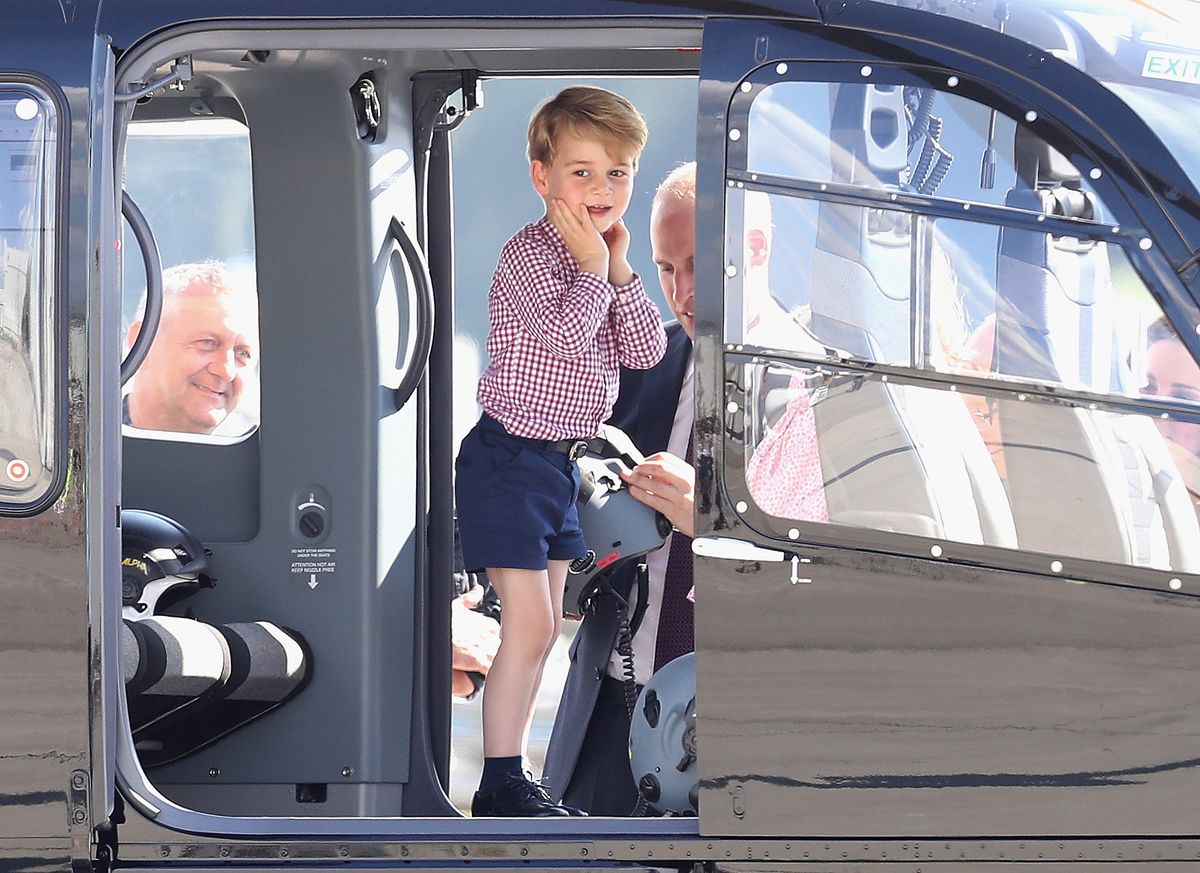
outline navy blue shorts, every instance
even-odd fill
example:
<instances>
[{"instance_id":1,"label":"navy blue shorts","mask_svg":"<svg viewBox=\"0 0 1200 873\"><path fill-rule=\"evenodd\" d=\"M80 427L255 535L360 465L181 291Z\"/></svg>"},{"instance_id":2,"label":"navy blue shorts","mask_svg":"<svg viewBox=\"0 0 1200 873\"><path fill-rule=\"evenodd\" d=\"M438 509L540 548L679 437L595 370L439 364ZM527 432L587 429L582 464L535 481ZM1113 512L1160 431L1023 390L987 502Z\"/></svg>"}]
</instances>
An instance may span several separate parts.
<instances>
[{"instance_id":1,"label":"navy blue shorts","mask_svg":"<svg viewBox=\"0 0 1200 873\"><path fill-rule=\"evenodd\" d=\"M547 569L548 560L572 560L587 553L576 506L580 483L578 467L566 454L546 448L551 441L519 437L509 434L500 423L485 414L463 440L456 462L455 499L465 567L470 572L486 568Z\"/></svg>"}]
</instances>

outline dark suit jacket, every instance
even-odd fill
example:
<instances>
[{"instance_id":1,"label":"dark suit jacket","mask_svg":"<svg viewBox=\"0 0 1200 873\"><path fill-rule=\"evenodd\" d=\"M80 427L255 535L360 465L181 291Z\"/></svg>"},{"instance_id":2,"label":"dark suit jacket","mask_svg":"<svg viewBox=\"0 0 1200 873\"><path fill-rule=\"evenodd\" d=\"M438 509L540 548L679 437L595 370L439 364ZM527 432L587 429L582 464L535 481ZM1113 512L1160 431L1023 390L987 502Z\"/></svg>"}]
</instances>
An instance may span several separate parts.
<instances>
[{"instance_id":1,"label":"dark suit jacket","mask_svg":"<svg viewBox=\"0 0 1200 873\"><path fill-rule=\"evenodd\" d=\"M561 798L573 773L617 635L617 614L613 597L600 598L594 611L584 619L570 651L571 664L548 747L543 773L553 797ZM610 422L627 433L644 455L667 450L692 342L677 322L667 326L668 345L663 358L655 367L643 371L622 369L618 399ZM633 587L635 568L631 566L619 572L613 582L615 588L625 594Z\"/></svg>"}]
</instances>

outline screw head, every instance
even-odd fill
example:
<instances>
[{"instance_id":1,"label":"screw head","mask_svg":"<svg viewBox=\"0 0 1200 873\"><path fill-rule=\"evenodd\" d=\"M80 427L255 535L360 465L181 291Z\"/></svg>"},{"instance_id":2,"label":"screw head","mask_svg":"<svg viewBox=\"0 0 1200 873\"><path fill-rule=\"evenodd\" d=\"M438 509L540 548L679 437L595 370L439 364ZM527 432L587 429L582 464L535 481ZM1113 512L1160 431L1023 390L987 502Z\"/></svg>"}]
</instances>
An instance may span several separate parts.
<instances>
[{"instance_id":1,"label":"screw head","mask_svg":"<svg viewBox=\"0 0 1200 873\"><path fill-rule=\"evenodd\" d=\"M208 770L208 774L210 778L217 778L220 774L221 770L217 767L212 767Z\"/></svg>"},{"instance_id":2,"label":"screw head","mask_svg":"<svg viewBox=\"0 0 1200 873\"><path fill-rule=\"evenodd\" d=\"M353 767L349 766L344 766L341 772L343 777L350 777L354 775L355 771Z\"/></svg>"}]
</instances>

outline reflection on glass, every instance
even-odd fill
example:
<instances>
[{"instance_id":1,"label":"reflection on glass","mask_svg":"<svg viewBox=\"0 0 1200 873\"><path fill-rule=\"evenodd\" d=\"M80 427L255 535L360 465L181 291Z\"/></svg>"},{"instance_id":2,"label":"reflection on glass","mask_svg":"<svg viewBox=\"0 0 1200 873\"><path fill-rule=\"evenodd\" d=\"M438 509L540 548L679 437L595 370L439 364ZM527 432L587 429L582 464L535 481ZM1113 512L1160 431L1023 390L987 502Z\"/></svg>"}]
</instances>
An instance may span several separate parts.
<instances>
[{"instance_id":1,"label":"reflection on glass","mask_svg":"<svg viewBox=\"0 0 1200 873\"><path fill-rule=\"evenodd\" d=\"M898 384L855 373L761 364L746 364L746 486L760 509L790 521L819 521L1055 555L1190 572L1200 571L1200 528L1188 488L1194 454L1161 433L1150 416L1073 408L1044 402ZM1189 438L1200 441L1196 426L1187 425Z\"/></svg>"},{"instance_id":2,"label":"reflection on glass","mask_svg":"<svg viewBox=\"0 0 1200 873\"><path fill-rule=\"evenodd\" d=\"M993 0L988 2L914 3L910 0L881 0L894 5L920 5L925 11L960 18L992 30L1001 13L1005 20L1005 33L1030 43L1083 70L1112 90L1134 109L1171 150L1194 182L1200 183L1200 150L1192 122L1200 108L1197 103L1195 59L1200 50L1200 6L1190 0Z\"/></svg>"},{"instance_id":3,"label":"reflection on glass","mask_svg":"<svg viewBox=\"0 0 1200 873\"><path fill-rule=\"evenodd\" d=\"M164 307L151 351L128 386L123 401L123 423L143 431L237 439L259 426L258 306L255 280L252 187L249 132L243 124L225 118L198 118L184 121L132 123L127 152L126 187L149 221L164 262ZM124 346L127 350L140 331L146 284L140 258L131 234L126 235L123 309L126 319Z\"/></svg>"},{"instance_id":4,"label":"reflection on glass","mask_svg":"<svg viewBox=\"0 0 1200 873\"><path fill-rule=\"evenodd\" d=\"M1060 154L1009 117L996 113L994 134L988 135L994 112L988 107L957 95L913 85L776 82L762 89L751 104L747 132L747 171L813 182L831 182L873 189L900 190L998 206L1040 209L1037 205L1013 201L1012 192L1029 188L1032 174L1050 172L1084 192L1092 193L1087 180Z\"/></svg>"},{"instance_id":5,"label":"reflection on glass","mask_svg":"<svg viewBox=\"0 0 1200 873\"><path fill-rule=\"evenodd\" d=\"M55 406L54 361L55 354L54 237L54 201L57 142L57 120L53 105L42 93L26 86L0 86L0 503L29 505L45 495L53 480L56 453L54 419Z\"/></svg>"},{"instance_id":6,"label":"reflection on glass","mask_svg":"<svg viewBox=\"0 0 1200 873\"><path fill-rule=\"evenodd\" d=\"M945 371L958 363L971 332L995 312L995 228L961 222L923 220L905 212L812 201L751 191L729 197L730 229L741 225L747 237L744 271L727 282L728 290L741 294L742 342L820 356L831 350L835 355L906 366L931 366ZM762 238L767 251L755 258L750 245L760 224L769 228ZM914 227L919 228L920 251L914 243Z\"/></svg>"},{"instance_id":7,"label":"reflection on glass","mask_svg":"<svg viewBox=\"0 0 1200 873\"><path fill-rule=\"evenodd\" d=\"M1114 371L1111 334L1155 315L1144 288L1134 278L1132 295L1116 296L1114 274L1133 275L1125 258L1101 243L961 221L939 221L898 210L852 206L800 193L781 195L735 188L727 191L731 275L727 287L732 310L742 309L742 320L727 320L727 340L810 353L824 344L839 353L871 361L951 370L960 363L966 334L981 333L976 345L999 354L999 373L1092 390L1134 392L1129 381ZM1000 116L990 136L991 109L958 96L915 86L781 82L764 87L751 104L747 140L747 170L811 182L832 182L885 192L915 192L1093 222L1104 218L1104 208L1076 167L1025 127ZM756 263L749 247L750 233L767 215L769 258ZM982 175L975 155L994 155L995 170ZM1123 307L1143 313L1131 321L1112 321ZM766 321L774 327L755 336L754 328ZM1108 343L1108 353L1098 354L1092 343ZM1125 346L1137 345L1137 337L1124 337ZM969 356L968 370L979 364Z\"/></svg>"},{"instance_id":8,"label":"reflection on glass","mask_svg":"<svg viewBox=\"0 0 1200 873\"><path fill-rule=\"evenodd\" d=\"M817 358L843 357L913 368L1032 381L1073 389L1138 397L1143 380L1146 326L1162 314L1122 249L1112 244L981 223L927 217L898 211L750 192L731 192L728 199L729 247L734 246L735 230L745 234L741 272L726 281L730 312L742 312L740 337L736 319L728 319L728 341L779 349ZM1190 402L1200 398L1176 391L1175 398Z\"/></svg>"},{"instance_id":9,"label":"reflection on glass","mask_svg":"<svg viewBox=\"0 0 1200 873\"><path fill-rule=\"evenodd\" d=\"M1200 404L1200 368L1165 319L1159 319L1152 324L1147 333L1144 395ZM1193 503L1200 514L1200 425L1176 420L1158 418L1155 422L1183 479Z\"/></svg>"}]
</instances>

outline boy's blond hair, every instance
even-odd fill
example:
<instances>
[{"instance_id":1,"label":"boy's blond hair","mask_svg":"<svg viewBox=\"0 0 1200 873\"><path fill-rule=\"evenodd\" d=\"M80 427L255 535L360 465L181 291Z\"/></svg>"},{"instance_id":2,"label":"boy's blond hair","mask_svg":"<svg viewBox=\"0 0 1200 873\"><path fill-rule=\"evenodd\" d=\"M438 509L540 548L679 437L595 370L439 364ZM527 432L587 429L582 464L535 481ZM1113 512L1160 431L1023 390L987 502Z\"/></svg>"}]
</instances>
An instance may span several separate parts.
<instances>
[{"instance_id":1,"label":"boy's blond hair","mask_svg":"<svg viewBox=\"0 0 1200 873\"><path fill-rule=\"evenodd\" d=\"M644 119L629 100L608 90L590 86L573 86L565 89L539 107L531 119L528 129L528 159L548 165L553 162L556 144L566 135L598 140L612 157L631 158L635 165L646 143L648 132Z\"/></svg>"}]
</instances>

